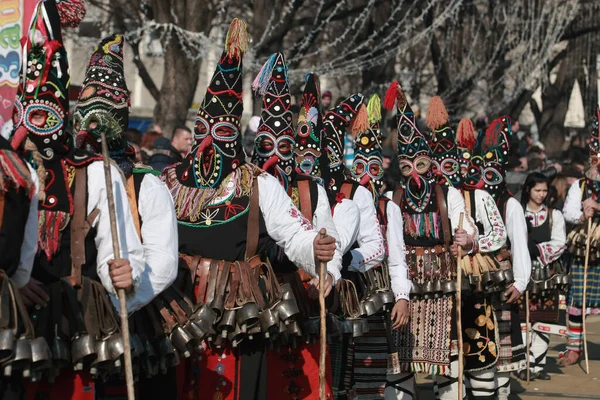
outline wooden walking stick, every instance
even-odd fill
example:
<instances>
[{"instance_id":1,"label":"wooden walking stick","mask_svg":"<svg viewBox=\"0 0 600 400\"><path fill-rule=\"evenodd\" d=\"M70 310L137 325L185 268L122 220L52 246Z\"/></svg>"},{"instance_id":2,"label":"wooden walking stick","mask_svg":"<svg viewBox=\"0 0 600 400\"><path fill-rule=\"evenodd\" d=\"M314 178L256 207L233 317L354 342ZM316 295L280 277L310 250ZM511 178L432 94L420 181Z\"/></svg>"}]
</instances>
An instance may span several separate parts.
<instances>
[{"instance_id":1,"label":"wooden walking stick","mask_svg":"<svg viewBox=\"0 0 600 400\"><path fill-rule=\"evenodd\" d=\"M326 278L326 262L319 262L319 294L320 316L320 346L319 369L319 400L326 400L326 387L325 383L326 361L326 343L327 339L326 332L326 318L325 295L325 287L324 283ZM324 238L327 234L323 234L320 238Z\"/></svg>"},{"instance_id":2,"label":"wooden walking stick","mask_svg":"<svg viewBox=\"0 0 600 400\"><path fill-rule=\"evenodd\" d=\"M463 400L463 385L464 357L464 351L462 333L462 314L461 310L462 304L462 287L461 289L462 281L462 272L463 274L462 265L462 250L461 246L458 246L457 275L456 307L458 339L458 346L459 350L458 359L459 370L458 379L458 399ZM464 213L460 213L458 229L462 230L463 227Z\"/></svg>"},{"instance_id":3,"label":"wooden walking stick","mask_svg":"<svg viewBox=\"0 0 600 400\"><path fill-rule=\"evenodd\" d=\"M529 297L529 290L526 290L526 305L525 303L526 311L526 343L526 352L527 356L526 365L527 369L526 373L527 379L527 384L531 383L530 382L530 343L531 339L530 326L530 320Z\"/></svg>"},{"instance_id":4,"label":"wooden walking stick","mask_svg":"<svg viewBox=\"0 0 600 400\"><path fill-rule=\"evenodd\" d=\"M108 205L112 242L115 262L120 259L120 248L118 239L118 235L116 219L116 210L112 182L110 161L105 133L101 133L102 152ZM131 348L128 321L128 315L126 303L126 295L124 289L118 289L118 297L120 305L121 330L124 348L125 372L127 388L127 400L135 400L134 389L134 385L132 369Z\"/></svg>"},{"instance_id":5,"label":"wooden walking stick","mask_svg":"<svg viewBox=\"0 0 600 400\"><path fill-rule=\"evenodd\" d=\"M586 314L587 308L586 303L587 281L587 274L589 262L590 251L590 247L592 232L592 218L588 218L588 222L586 242L586 251L584 267L583 297L582 300L582 324L583 338L584 350L585 370L586 374L589 374L589 367L588 350L587 341L586 318Z\"/></svg>"}]
</instances>

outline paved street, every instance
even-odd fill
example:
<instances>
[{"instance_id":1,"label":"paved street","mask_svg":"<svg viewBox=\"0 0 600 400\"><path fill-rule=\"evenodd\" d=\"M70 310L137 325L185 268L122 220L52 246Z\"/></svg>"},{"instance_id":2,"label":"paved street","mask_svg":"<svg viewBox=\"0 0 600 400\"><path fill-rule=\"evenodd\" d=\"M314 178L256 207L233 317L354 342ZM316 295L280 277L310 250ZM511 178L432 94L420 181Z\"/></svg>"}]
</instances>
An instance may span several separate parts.
<instances>
[{"instance_id":1,"label":"paved street","mask_svg":"<svg viewBox=\"0 0 600 400\"><path fill-rule=\"evenodd\" d=\"M580 364L564 368L557 364L558 353L564 349L565 339L554 336L551 343L547 365L547 370L552 376L551 381L532 381L529 385L515 378L512 382L512 393L511 400L536 400L542 398L549 399L600 399L600 316L588 317L588 347L590 354L590 375L585 375L583 357ZM419 400L426 400L433 399L431 381L422 376L418 378L419 388Z\"/></svg>"}]
</instances>

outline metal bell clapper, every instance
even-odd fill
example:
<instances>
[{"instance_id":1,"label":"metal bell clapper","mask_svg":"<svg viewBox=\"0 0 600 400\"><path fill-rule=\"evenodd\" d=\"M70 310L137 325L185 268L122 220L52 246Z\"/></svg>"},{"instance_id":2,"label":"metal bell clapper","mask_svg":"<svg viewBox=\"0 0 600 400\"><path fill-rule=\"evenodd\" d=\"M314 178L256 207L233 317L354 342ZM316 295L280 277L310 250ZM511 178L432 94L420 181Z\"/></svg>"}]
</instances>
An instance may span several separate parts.
<instances>
[{"instance_id":1,"label":"metal bell clapper","mask_svg":"<svg viewBox=\"0 0 600 400\"><path fill-rule=\"evenodd\" d=\"M91 363L90 373L95 376L98 375L100 370L110 370L113 362L110 353L107 340L100 340L96 342L96 359Z\"/></svg>"},{"instance_id":2,"label":"metal bell clapper","mask_svg":"<svg viewBox=\"0 0 600 400\"><path fill-rule=\"evenodd\" d=\"M244 304L241 309L237 311L236 315L237 319L237 322L240 326L242 332L247 333L248 329L252 327L259 322L259 309L257 304L252 302Z\"/></svg>"},{"instance_id":3,"label":"metal bell clapper","mask_svg":"<svg viewBox=\"0 0 600 400\"><path fill-rule=\"evenodd\" d=\"M29 339L25 338L20 338L16 343L15 353L14 358L8 363L11 367L11 374L13 370L22 371L23 377L29 377L31 372L32 352L31 343ZM6 368L5 370L5 376L6 374Z\"/></svg>"},{"instance_id":4,"label":"metal bell clapper","mask_svg":"<svg viewBox=\"0 0 600 400\"><path fill-rule=\"evenodd\" d=\"M278 318L277 313L268 308L260 312L259 317L261 331L263 332L265 338L270 338L271 334L277 329L278 323Z\"/></svg>"},{"instance_id":5,"label":"metal bell clapper","mask_svg":"<svg viewBox=\"0 0 600 400\"><path fill-rule=\"evenodd\" d=\"M237 348L238 344L242 341L246 334L241 328L239 325L236 325L235 330L231 333L228 336L228 338L232 346L232 347Z\"/></svg>"},{"instance_id":6,"label":"metal bell clapper","mask_svg":"<svg viewBox=\"0 0 600 400\"><path fill-rule=\"evenodd\" d=\"M16 347L14 331L11 329L5 329L0 332L0 360L7 360L11 358L14 354L15 348Z\"/></svg>"},{"instance_id":7,"label":"metal bell clapper","mask_svg":"<svg viewBox=\"0 0 600 400\"><path fill-rule=\"evenodd\" d=\"M92 336L87 334L76 336L72 343L71 350L71 354L73 366L75 371L79 371L83 370L84 365L89 364L96 358L95 349L95 340Z\"/></svg>"},{"instance_id":8,"label":"metal bell clapper","mask_svg":"<svg viewBox=\"0 0 600 400\"><path fill-rule=\"evenodd\" d=\"M121 358L124 353L124 345L123 338L121 333L115 333L110 336L107 340L108 349L110 357L113 361L114 367L118 369L122 366Z\"/></svg>"},{"instance_id":9,"label":"metal bell clapper","mask_svg":"<svg viewBox=\"0 0 600 400\"><path fill-rule=\"evenodd\" d=\"M229 333L235 331L236 319L236 310L224 310L223 316L218 324L217 329L218 332L221 332L221 337L226 338Z\"/></svg>"},{"instance_id":10,"label":"metal bell clapper","mask_svg":"<svg viewBox=\"0 0 600 400\"><path fill-rule=\"evenodd\" d=\"M41 372L44 370L50 369L52 366L52 355L49 347L44 337L39 337L31 340L31 346L32 360L31 369L37 372Z\"/></svg>"},{"instance_id":11,"label":"metal bell clapper","mask_svg":"<svg viewBox=\"0 0 600 400\"><path fill-rule=\"evenodd\" d=\"M174 346L185 358L189 358L191 354L190 347L193 338L190 333L180 326L175 326L171 332L170 339Z\"/></svg>"},{"instance_id":12,"label":"metal bell clapper","mask_svg":"<svg viewBox=\"0 0 600 400\"><path fill-rule=\"evenodd\" d=\"M54 365L58 369L67 368L72 362L69 345L59 336L55 336L52 342L52 346L51 347Z\"/></svg>"},{"instance_id":13,"label":"metal bell clapper","mask_svg":"<svg viewBox=\"0 0 600 400\"><path fill-rule=\"evenodd\" d=\"M284 321L287 324L292 317L300 313L298 306L294 298L283 299L277 306L276 309L279 316L280 320Z\"/></svg>"}]
</instances>

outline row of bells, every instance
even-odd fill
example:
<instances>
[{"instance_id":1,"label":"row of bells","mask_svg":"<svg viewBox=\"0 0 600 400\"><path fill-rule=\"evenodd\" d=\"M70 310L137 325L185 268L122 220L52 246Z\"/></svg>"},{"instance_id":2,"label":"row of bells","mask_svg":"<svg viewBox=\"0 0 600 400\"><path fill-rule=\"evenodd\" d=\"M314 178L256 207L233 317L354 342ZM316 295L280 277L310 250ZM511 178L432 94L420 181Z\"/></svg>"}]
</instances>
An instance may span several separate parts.
<instances>
[{"instance_id":1,"label":"row of bells","mask_svg":"<svg viewBox=\"0 0 600 400\"><path fill-rule=\"evenodd\" d=\"M569 249L569 253L573 254L577 257L582 258L586 257L587 233L581 231L568 236L567 241L567 248ZM593 262L600 260L600 242L598 239L592 238L590 245L590 261Z\"/></svg>"},{"instance_id":2,"label":"row of bells","mask_svg":"<svg viewBox=\"0 0 600 400\"><path fill-rule=\"evenodd\" d=\"M486 271L479 276L469 275L463 275L461 282L461 292L485 293L489 294L503 291L508 285L514 281L514 276L511 269L506 270L492 271ZM411 284L411 298L428 300L429 299L439 298L452 295L457 291L457 282L454 280L447 280L440 279L436 280L432 280L419 284L413 280Z\"/></svg>"}]
</instances>

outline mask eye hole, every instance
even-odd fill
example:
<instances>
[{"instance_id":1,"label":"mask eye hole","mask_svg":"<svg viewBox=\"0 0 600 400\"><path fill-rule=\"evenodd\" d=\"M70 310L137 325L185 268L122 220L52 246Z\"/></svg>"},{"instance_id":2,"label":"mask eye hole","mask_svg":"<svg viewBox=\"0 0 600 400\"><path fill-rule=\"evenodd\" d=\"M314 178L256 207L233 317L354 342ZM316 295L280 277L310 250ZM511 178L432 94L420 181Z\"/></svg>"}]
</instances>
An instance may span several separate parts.
<instances>
[{"instance_id":1,"label":"mask eye hole","mask_svg":"<svg viewBox=\"0 0 600 400\"><path fill-rule=\"evenodd\" d=\"M292 152L292 145L287 141L283 141L279 143L278 149L281 154L286 155L290 155Z\"/></svg>"},{"instance_id":2,"label":"mask eye hole","mask_svg":"<svg viewBox=\"0 0 600 400\"><path fill-rule=\"evenodd\" d=\"M271 139L267 138L263 138L260 142L259 146L265 151L271 151L274 147L274 145Z\"/></svg>"},{"instance_id":3,"label":"mask eye hole","mask_svg":"<svg viewBox=\"0 0 600 400\"><path fill-rule=\"evenodd\" d=\"M47 116L46 112L39 110L37 110L30 113L30 117L29 118L31 123L36 126L41 127L43 127L46 121Z\"/></svg>"},{"instance_id":4,"label":"mask eye hole","mask_svg":"<svg viewBox=\"0 0 600 400\"><path fill-rule=\"evenodd\" d=\"M376 164L369 166L369 170L372 176L377 176L380 174L381 170L380 166Z\"/></svg>"}]
</instances>

